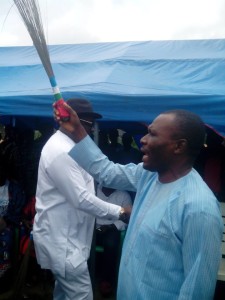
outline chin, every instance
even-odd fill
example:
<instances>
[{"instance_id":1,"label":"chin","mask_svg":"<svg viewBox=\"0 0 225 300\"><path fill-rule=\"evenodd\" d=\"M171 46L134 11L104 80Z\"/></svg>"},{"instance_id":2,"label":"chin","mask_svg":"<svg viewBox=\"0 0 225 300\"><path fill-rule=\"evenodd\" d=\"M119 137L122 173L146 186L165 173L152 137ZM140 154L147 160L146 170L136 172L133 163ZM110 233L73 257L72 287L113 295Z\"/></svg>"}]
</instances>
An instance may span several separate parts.
<instances>
[{"instance_id":1,"label":"chin","mask_svg":"<svg viewBox=\"0 0 225 300\"><path fill-rule=\"evenodd\" d=\"M147 164L143 163L143 167L146 171L147 170L151 171L150 166Z\"/></svg>"},{"instance_id":2,"label":"chin","mask_svg":"<svg viewBox=\"0 0 225 300\"><path fill-rule=\"evenodd\" d=\"M156 172L156 169L152 166L143 162L143 167L144 169L152 172Z\"/></svg>"}]
</instances>

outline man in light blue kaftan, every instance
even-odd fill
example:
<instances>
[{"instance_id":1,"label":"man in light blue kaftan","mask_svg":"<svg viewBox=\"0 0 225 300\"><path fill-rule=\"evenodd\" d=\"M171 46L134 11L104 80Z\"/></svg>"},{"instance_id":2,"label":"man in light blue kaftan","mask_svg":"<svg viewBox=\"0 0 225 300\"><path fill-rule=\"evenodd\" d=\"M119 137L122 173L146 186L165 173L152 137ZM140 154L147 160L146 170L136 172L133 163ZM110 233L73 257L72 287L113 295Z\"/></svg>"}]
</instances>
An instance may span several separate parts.
<instances>
[{"instance_id":1,"label":"man in light blue kaftan","mask_svg":"<svg viewBox=\"0 0 225 300\"><path fill-rule=\"evenodd\" d=\"M200 176L192 167L194 161L204 142L204 125L199 117L190 112L179 110L165 112L158 116L148 128L148 134L141 139L143 158L143 163L123 165L114 164L107 159L89 137L82 133L74 112L69 108L71 116L70 122L62 125L72 132L72 124L74 129L73 134L77 145L68 154L75 160L100 183L114 188L128 190L137 192L123 248L119 274L117 300L208 300L213 299L214 292L221 255L220 250L223 226L218 202Z\"/></svg>"}]
</instances>

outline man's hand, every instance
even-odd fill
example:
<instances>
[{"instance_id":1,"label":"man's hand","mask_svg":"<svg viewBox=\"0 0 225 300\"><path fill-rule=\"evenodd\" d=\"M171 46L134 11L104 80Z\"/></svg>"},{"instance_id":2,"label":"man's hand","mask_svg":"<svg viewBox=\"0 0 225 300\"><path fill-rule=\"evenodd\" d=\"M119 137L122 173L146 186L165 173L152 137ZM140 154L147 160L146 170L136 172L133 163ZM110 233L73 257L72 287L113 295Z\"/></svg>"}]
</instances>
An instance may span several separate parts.
<instances>
[{"instance_id":1,"label":"man's hand","mask_svg":"<svg viewBox=\"0 0 225 300\"><path fill-rule=\"evenodd\" d=\"M65 121L61 120L59 114L58 109L57 111L56 106L55 102L53 105L54 111L54 120L60 124L60 130L74 140L76 143L82 140L87 134L84 128L80 122L79 118L76 112L65 102L66 103L63 103L64 108L69 112L70 116L69 120Z\"/></svg>"},{"instance_id":2,"label":"man's hand","mask_svg":"<svg viewBox=\"0 0 225 300\"><path fill-rule=\"evenodd\" d=\"M129 223L129 221L132 209L132 206L125 206L127 207L122 207L120 212L119 219L120 220L127 224Z\"/></svg>"}]
</instances>

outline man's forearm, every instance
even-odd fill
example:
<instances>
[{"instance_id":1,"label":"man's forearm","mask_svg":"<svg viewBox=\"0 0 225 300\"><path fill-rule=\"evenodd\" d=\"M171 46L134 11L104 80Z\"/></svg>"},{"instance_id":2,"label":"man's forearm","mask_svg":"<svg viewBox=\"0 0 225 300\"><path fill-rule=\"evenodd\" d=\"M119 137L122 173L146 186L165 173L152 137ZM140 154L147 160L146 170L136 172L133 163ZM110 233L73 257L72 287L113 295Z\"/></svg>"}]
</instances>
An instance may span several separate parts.
<instances>
[{"instance_id":1,"label":"man's forearm","mask_svg":"<svg viewBox=\"0 0 225 300\"><path fill-rule=\"evenodd\" d=\"M63 127L61 125L60 127L60 131L61 131L69 137L76 143L78 143L82 140L87 136L87 133L84 128L81 124L78 124L74 129L69 131Z\"/></svg>"}]
</instances>

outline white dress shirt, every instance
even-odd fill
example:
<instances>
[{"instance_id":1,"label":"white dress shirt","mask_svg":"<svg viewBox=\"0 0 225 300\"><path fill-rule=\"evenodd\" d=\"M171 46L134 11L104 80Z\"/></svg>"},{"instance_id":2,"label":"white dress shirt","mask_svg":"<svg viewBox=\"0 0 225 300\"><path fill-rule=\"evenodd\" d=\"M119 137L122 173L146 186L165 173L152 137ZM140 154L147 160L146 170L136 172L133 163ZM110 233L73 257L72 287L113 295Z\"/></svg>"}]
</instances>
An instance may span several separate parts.
<instances>
[{"instance_id":1,"label":"white dress shirt","mask_svg":"<svg viewBox=\"0 0 225 300\"><path fill-rule=\"evenodd\" d=\"M108 196L106 196L103 192L100 185L99 187L98 185L97 192L97 196L101 199L108 203L112 203L121 206L121 207L132 206L132 202L130 194L126 191L115 190ZM97 218L96 221L96 228L98 228L102 225L107 225L114 224L117 228L120 231L124 230L127 228L127 224L120 220L116 220L108 219Z\"/></svg>"},{"instance_id":2,"label":"white dress shirt","mask_svg":"<svg viewBox=\"0 0 225 300\"><path fill-rule=\"evenodd\" d=\"M37 259L42 268L50 269L56 274L63 276L65 275L65 261L67 256L70 255L71 264L75 267L79 265L89 257L95 219L95 216L115 219L119 218L120 206L104 202L95 196L94 183L92 177L67 154L75 144L72 140L60 131L57 131L48 141L43 148L39 165L37 190L36 195L36 213L33 230L33 235Z\"/></svg>"}]
</instances>

